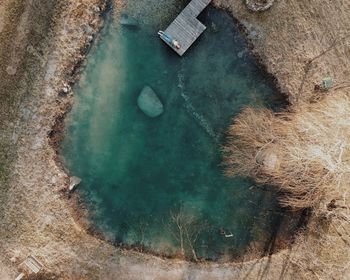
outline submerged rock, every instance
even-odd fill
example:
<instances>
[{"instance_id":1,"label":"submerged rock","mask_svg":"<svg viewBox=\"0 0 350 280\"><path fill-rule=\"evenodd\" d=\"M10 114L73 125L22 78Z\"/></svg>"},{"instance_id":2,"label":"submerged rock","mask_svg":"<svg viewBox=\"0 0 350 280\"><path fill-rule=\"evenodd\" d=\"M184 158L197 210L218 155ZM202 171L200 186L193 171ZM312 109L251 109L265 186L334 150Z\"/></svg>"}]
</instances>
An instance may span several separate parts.
<instances>
[{"instance_id":1,"label":"submerged rock","mask_svg":"<svg viewBox=\"0 0 350 280\"><path fill-rule=\"evenodd\" d=\"M138 23L136 19L126 14L122 14L121 17L120 21L121 25L132 27L137 27L138 25Z\"/></svg>"},{"instance_id":2,"label":"submerged rock","mask_svg":"<svg viewBox=\"0 0 350 280\"><path fill-rule=\"evenodd\" d=\"M148 116L154 118L152 117L156 117L160 115L164 112L164 108L162 103L158 96L156 94L151 87L147 86L145 86L141 92L137 100L138 107Z\"/></svg>"}]
</instances>

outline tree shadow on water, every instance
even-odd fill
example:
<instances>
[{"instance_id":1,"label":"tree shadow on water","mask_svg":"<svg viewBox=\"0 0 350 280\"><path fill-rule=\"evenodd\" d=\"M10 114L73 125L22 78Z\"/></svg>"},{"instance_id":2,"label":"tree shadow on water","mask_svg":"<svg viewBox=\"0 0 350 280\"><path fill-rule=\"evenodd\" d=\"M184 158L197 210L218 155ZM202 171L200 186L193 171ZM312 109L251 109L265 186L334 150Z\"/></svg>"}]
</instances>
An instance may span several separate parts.
<instances>
[{"instance_id":1,"label":"tree shadow on water","mask_svg":"<svg viewBox=\"0 0 350 280\"><path fill-rule=\"evenodd\" d=\"M253 261L250 269L237 279L251 279L253 272L258 269L257 273L258 277L253 279L268 279L272 272L270 268L276 269L276 263L272 263L273 254L282 249L286 249L287 252L280 266L280 270L278 279L284 279L289 267L291 258L292 250L296 235L305 229L310 212L307 208L297 213L288 212L286 209L282 209L283 215L277 219L276 223L271 233L267 238L261 257ZM294 219L290 228L286 230L286 222L291 219ZM279 243L281 239L286 243L282 248ZM244 259L242 262L242 267L244 264ZM265 260L261 258L266 257Z\"/></svg>"}]
</instances>

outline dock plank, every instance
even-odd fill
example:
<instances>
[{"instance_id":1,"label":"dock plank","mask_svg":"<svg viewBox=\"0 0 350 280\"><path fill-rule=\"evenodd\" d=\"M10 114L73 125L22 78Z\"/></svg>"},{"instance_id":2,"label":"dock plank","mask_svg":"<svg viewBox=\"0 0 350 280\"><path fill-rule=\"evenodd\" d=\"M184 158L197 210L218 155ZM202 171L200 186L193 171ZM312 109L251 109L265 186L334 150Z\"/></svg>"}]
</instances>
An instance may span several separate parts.
<instances>
[{"instance_id":1,"label":"dock plank","mask_svg":"<svg viewBox=\"0 0 350 280\"><path fill-rule=\"evenodd\" d=\"M180 44L180 48L178 49L172 44L160 37L166 43L176 52L181 56L185 53L204 31L206 29L205 25L200 22L197 18L202 11L209 5L212 0L192 0L175 19L164 31L167 36L176 41Z\"/></svg>"}]
</instances>

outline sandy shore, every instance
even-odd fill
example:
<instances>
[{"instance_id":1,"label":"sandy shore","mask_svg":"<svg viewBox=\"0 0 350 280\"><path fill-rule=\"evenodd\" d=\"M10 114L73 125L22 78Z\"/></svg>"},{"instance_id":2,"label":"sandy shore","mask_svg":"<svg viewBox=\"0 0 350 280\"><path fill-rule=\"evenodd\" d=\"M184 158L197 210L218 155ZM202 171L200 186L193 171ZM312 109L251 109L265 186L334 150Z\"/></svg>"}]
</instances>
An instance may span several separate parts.
<instances>
[{"instance_id":1,"label":"sandy shore","mask_svg":"<svg viewBox=\"0 0 350 280\"><path fill-rule=\"evenodd\" d=\"M101 25L101 11L105 8L102 0L61 0L57 5L50 30L50 44L45 44L37 51L30 51L41 58L37 64L21 61L15 63L30 64L36 72L31 79L30 93L26 82L21 87L14 89L20 93L14 103L16 109L12 116L0 115L9 122L2 122L2 145L7 145L8 151L16 151L16 160L8 163L2 174L10 174L9 179L4 175L1 180L0 207L1 226L0 231L0 279L15 279L19 271L18 267L29 254L37 257L44 265L46 271L54 273L57 279L68 277L87 279L257 279L296 279L297 268L290 260L295 252L286 250L269 257L254 261L231 264L216 264L212 263L192 264L177 260L166 260L152 256L119 249L87 233L73 217L75 216L64 194L69 178L56 163L56 154L50 143L49 135L57 120L65 114L73 99L73 95L69 86L77 76L76 69L84 57L83 51ZM286 3L279 1L269 10L261 14L250 13L241 1L233 1L229 6L226 1L216 0L217 5L225 5L246 27L255 50L270 73L275 75L283 92L289 97L292 104L299 100L314 98L314 84L326 73L334 76L340 85L345 79L350 62L344 58L348 49L342 43L312 64L305 78L305 63L328 48L335 36L336 31L344 35L350 19L346 15L350 4L343 1L337 1L337 4L319 5L318 0L302 4L297 0ZM0 78L9 79L7 75L18 81L26 81L29 74L24 70L23 78L19 72L11 75L16 67L10 56L2 68L6 69ZM23 40L19 52L27 54L30 41L25 35L30 33L17 29L15 33ZM321 20L329 13L342 20L333 24ZM25 9L18 13L20 22L30 21ZM30 1L24 1L27 11L31 11ZM339 5L343 5L344 10L338 9ZM14 156L12 152L6 154ZM322 41L318 41L319 35Z\"/></svg>"}]
</instances>

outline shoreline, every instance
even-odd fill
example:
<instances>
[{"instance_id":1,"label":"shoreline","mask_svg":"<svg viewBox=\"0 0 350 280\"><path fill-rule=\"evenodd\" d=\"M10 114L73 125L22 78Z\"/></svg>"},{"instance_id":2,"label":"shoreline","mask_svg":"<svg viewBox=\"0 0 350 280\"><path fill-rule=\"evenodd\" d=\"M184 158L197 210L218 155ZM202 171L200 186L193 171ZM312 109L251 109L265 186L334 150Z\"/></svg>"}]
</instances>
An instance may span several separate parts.
<instances>
[{"instance_id":1,"label":"shoreline","mask_svg":"<svg viewBox=\"0 0 350 280\"><path fill-rule=\"evenodd\" d=\"M243 257L234 257L229 260L199 258L199 261L195 261L190 258L178 255L168 255L164 253L158 252L143 246L124 244L116 244L116 242L108 239L102 231L88 221L89 206L84 203L77 191L69 192L67 183L67 188L62 191L62 196L67 202L71 208L72 215L77 223L89 234L102 241L110 244L116 248L121 250L125 250L137 253L144 254L161 258L165 260L175 260L186 261L194 264L198 263L207 262L211 263L224 264L240 263L246 256L250 262L267 256L262 256L260 251L256 250L248 246L250 250L255 251L254 255L246 255L246 249L242 253ZM64 165L62 155L59 154L59 147L61 142L66 135L65 118L72 108L74 104L74 94L68 101L63 111L62 115L57 116L53 127L49 134L49 142L56 154L56 165L69 177L70 172ZM277 78L266 71L267 69L256 52L253 51L253 43L249 40L247 29L226 9L214 7L216 9L221 9L231 17L239 32L242 32L248 50L253 56L260 71L263 71L263 74L271 85L276 93L274 94L286 97L280 92ZM101 30L105 27L104 24L95 31L94 40L89 42L87 48L83 46L80 59L74 67L69 85L70 89L74 87L75 83L79 81L80 73L84 70L89 52L102 38ZM278 242L285 244L276 248L270 253L274 254L289 248L286 244L291 244L295 238L294 234ZM104 23L107 16L115 17L116 13L111 6L107 5L106 10L102 11L100 15L102 22ZM299 214L294 218L298 220ZM288 106L287 99L285 106Z\"/></svg>"},{"instance_id":2,"label":"shoreline","mask_svg":"<svg viewBox=\"0 0 350 280\"><path fill-rule=\"evenodd\" d=\"M232 13L228 7L218 5L214 5L216 9L220 9L226 12L230 16L240 32L242 33L245 40L246 45L250 53L254 58L258 67L264 74L265 79L272 85L274 90L276 90L276 94L280 95L284 99L285 103L283 109L287 109L291 105L289 99L288 101L289 96L286 92L282 91L279 79L275 75L269 71L268 67L263 61L262 57L256 49L256 47L250 36L250 33L247 27Z\"/></svg>"}]
</instances>

